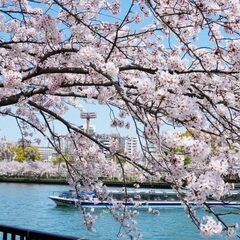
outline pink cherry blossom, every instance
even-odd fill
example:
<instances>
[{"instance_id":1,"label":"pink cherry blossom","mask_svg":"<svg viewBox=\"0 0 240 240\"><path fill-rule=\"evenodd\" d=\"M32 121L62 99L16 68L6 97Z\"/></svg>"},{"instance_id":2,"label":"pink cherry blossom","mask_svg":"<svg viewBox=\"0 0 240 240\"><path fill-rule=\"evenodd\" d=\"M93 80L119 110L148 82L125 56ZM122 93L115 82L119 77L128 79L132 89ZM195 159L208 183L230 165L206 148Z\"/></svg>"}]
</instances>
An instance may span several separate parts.
<instances>
[{"instance_id":1,"label":"pink cherry blossom","mask_svg":"<svg viewBox=\"0 0 240 240\"><path fill-rule=\"evenodd\" d=\"M214 235L219 234L222 232L223 228L223 227L220 222L216 222L211 216L207 216L202 219L207 222L205 223L201 223L200 225L200 229L201 233L205 236L210 236Z\"/></svg>"}]
</instances>

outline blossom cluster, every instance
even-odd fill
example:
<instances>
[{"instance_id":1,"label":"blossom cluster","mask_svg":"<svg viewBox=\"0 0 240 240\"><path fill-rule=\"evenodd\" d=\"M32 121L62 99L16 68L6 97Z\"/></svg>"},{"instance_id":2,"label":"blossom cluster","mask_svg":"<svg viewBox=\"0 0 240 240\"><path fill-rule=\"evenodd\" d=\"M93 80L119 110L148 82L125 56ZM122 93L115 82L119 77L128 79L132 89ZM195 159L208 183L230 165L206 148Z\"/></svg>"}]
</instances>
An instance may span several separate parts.
<instances>
[{"instance_id":1,"label":"blossom cluster","mask_svg":"<svg viewBox=\"0 0 240 240\"><path fill-rule=\"evenodd\" d=\"M220 222L216 222L213 218L214 217L209 216L205 216L207 217L204 217L204 219L206 223L201 223L200 226L201 233L205 236L210 236L214 235L219 234L222 232L223 227L221 223Z\"/></svg>"},{"instance_id":2,"label":"blossom cluster","mask_svg":"<svg viewBox=\"0 0 240 240\"><path fill-rule=\"evenodd\" d=\"M67 173L66 168L63 168L53 164L49 162L44 162L40 161L34 162L26 162L22 163L15 161L9 161L4 160L0 161L0 175L2 176L23 177L66 177Z\"/></svg>"}]
</instances>

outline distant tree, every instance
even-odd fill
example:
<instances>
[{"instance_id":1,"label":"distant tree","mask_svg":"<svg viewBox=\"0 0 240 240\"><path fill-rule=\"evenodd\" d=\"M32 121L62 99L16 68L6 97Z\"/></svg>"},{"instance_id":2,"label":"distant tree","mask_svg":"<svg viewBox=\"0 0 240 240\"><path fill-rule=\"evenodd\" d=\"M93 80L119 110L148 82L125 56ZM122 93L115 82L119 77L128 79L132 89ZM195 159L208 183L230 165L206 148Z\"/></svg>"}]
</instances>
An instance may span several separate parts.
<instances>
[{"instance_id":1,"label":"distant tree","mask_svg":"<svg viewBox=\"0 0 240 240\"><path fill-rule=\"evenodd\" d=\"M70 154L65 148L64 154L63 152L63 157L62 154L57 154L57 155L53 157L52 162L54 165L59 165L57 164L65 163L67 160L67 162L71 162L72 159Z\"/></svg>"},{"instance_id":2,"label":"distant tree","mask_svg":"<svg viewBox=\"0 0 240 240\"><path fill-rule=\"evenodd\" d=\"M14 155L13 156L13 160L21 162L28 161L36 161L41 159L41 156L39 152L37 147L33 146L29 146L25 148L22 148L24 147L17 145L15 145L11 147L10 150Z\"/></svg>"},{"instance_id":3,"label":"distant tree","mask_svg":"<svg viewBox=\"0 0 240 240\"><path fill-rule=\"evenodd\" d=\"M38 147L34 146L30 146L24 149L27 161L37 161L41 159L41 154L39 152Z\"/></svg>"}]
</instances>

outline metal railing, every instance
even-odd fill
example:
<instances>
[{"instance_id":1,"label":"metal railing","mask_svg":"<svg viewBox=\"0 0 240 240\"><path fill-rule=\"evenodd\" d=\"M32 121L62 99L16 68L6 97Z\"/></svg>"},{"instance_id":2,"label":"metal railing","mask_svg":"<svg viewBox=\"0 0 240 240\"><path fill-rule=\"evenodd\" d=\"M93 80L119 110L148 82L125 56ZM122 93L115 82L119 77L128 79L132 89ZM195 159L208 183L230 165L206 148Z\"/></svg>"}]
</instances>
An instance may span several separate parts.
<instances>
[{"instance_id":1,"label":"metal railing","mask_svg":"<svg viewBox=\"0 0 240 240\"><path fill-rule=\"evenodd\" d=\"M3 240L83 240L85 239L76 237L68 236L64 236L56 234L52 234L43 232L37 231L21 228L13 227L5 225L0 225L0 239Z\"/></svg>"}]
</instances>

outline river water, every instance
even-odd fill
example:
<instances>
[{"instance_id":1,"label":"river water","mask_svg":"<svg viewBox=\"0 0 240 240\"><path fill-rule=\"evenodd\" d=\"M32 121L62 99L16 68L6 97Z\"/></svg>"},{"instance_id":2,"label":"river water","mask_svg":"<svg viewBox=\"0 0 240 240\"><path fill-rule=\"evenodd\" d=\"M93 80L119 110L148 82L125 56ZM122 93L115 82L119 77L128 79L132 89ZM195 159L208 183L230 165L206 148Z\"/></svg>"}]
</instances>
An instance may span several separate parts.
<instances>
[{"instance_id":1,"label":"river water","mask_svg":"<svg viewBox=\"0 0 240 240\"><path fill-rule=\"evenodd\" d=\"M4 224L8 225L61 234L82 237L92 240L113 240L118 239L117 234L120 226L107 211L98 210L94 213L99 217L95 225L96 232L88 232L83 225L80 212L76 209L72 208L56 207L55 203L51 201L48 197L53 191L63 191L69 189L69 186L55 185L25 184L16 183L0 183L0 224ZM159 216L150 214L146 211L141 211L137 218L140 232L143 234L143 239L148 240L156 240L160 239L169 240L199 240L207 238L201 236L196 228L191 221L185 214L183 208L161 208ZM228 219L232 223L240 222L240 216L233 216ZM218 236L206 239L226 239L224 237Z\"/></svg>"}]
</instances>

